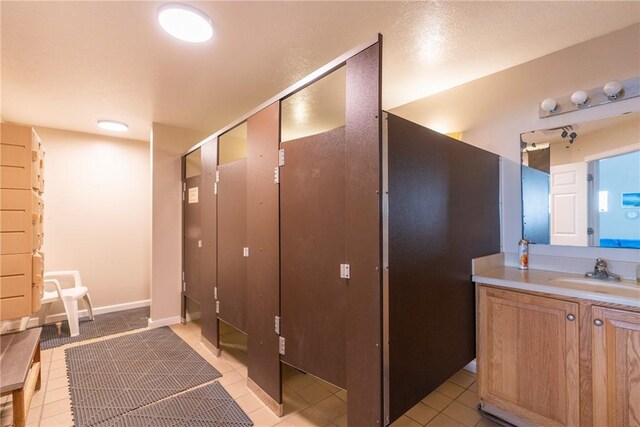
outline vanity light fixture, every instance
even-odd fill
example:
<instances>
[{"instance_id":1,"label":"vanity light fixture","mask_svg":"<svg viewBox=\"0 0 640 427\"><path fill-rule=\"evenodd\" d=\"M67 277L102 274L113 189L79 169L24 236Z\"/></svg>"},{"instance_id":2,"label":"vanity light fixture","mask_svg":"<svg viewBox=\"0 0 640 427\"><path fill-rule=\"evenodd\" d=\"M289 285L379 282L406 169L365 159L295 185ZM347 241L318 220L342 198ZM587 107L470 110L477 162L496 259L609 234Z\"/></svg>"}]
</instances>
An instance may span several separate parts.
<instances>
[{"instance_id":1,"label":"vanity light fixture","mask_svg":"<svg viewBox=\"0 0 640 427\"><path fill-rule=\"evenodd\" d=\"M167 3L159 7L157 16L160 26L172 36L181 40L193 43L201 43L209 40L213 35L213 23L207 14L195 7L186 4L178 3Z\"/></svg>"},{"instance_id":2,"label":"vanity light fixture","mask_svg":"<svg viewBox=\"0 0 640 427\"><path fill-rule=\"evenodd\" d=\"M124 132L128 130L128 125L124 123L115 121L107 120L98 120L97 124L101 128L105 130L117 132Z\"/></svg>"},{"instance_id":3,"label":"vanity light fixture","mask_svg":"<svg viewBox=\"0 0 640 427\"><path fill-rule=\"evenodd\" d=\"M587 92L583 90L578 90L573 93L570 98L572 103L577 107L579 108L587 106L588 96Z\"/></svg>"},{"instance_id":4,"label":"vanity light fixture","mask_svg":"<svg viewBox=\"0 0 640 427\"><path fill-rule=\"evenodd\" d=\"M597 106L628 99L640 96L640 76L636 76L622 81L612 80L601 86L587 90L577 90L570 95L558 98L547 98L542 101L539 106L539 118L544 118Z\"/></svg>"},{"instance_id":5,"label":"vanity light fixture","mask_svg":"<svg viewBox=\"0 0 640 427\"><path fill-rule=\"evenodd\" d=\"M555 99L551 98L545 98L540 105L541 109L546 112L549 113L555 112L557 108L557 103Z\"/></svg>"},{"instance_id":6,"label":"vanity light fixture","mask_svg":"<svg viewBox=\"0 0 640 427\"><path fill-rule=\"evenodd\" d=\"M622 91L622 86L621 82L617 80L613 80L605 84L603 88L603 92L606 94L609 99L616 100L621 93Z\"/></svg>"}]
</instances>

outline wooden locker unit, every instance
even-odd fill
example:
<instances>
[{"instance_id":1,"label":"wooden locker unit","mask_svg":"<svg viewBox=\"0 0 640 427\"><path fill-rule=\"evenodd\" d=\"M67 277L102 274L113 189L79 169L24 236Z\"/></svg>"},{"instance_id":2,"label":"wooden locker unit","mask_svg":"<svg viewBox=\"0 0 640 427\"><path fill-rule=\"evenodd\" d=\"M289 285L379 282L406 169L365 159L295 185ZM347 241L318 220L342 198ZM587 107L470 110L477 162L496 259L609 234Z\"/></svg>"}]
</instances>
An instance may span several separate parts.
<instances>
[{"instance_id":1,"label":"wooden locker unit","mask_svg":"<svg viewBox=\"0 0 640 427\"><path fill-rule=\"evenodd\" d=\"M44 257L41 252L44 236L44 203L42 197L44 186L44 149L41 140L31 127L6 124L2 123L0 137L0 233L1 237L0 250L1 275L0 280L0 320L29 316L40 308L40 302L43 290Z\"/></svg>"}]
</instances>

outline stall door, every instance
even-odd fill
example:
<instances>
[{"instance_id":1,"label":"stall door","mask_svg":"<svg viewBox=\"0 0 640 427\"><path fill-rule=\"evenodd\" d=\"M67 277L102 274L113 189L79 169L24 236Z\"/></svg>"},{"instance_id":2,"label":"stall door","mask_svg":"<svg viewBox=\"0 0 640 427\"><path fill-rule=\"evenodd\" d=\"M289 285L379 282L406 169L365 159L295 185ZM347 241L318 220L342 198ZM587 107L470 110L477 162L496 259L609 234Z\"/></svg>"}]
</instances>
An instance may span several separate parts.
<instances>
[{"instance_id":1,"label":"stall door","mask_svg":"<svg viewBox=\"0 0 640 427\"><path fill-rule=\"evenodd\" d=\"M285 340L284 362L341 387L346 387L346 324L347 280L340 277L340 264L345 264L345 128L339 128L331 131L286 142L281 145L285 154L285 164L280 170L281 224L281 335Z\"/></svg>"},{"instance_id":2,"label":"stall door","mask_svg":"<svg viewBox=\"0 0 640 427\"><path fill-rule=\"evenodd\" d=\"M228 323L241 331L246 332L247 292L247 259L248 253L246 231L247 185L246 176L246 158L218 166L219 177L218 181L218 223L217 227L218 237L218 275L217 294L219 305L218 318Z\"/></svg>"},{"instance_id":3,"label":"stall door","mask_svg":"<svg viewBox=\"0 0 640 427\"><path fill-rule=\"evenodd\" d=\"M200 301L201 283L201 258L202 236L200 200L201 180L201 176L197 175L185 179L184 204L184 240L183 244L184 258L184 271L183 296L187 297L198 302Z\"/></svg>"}]
</instances>

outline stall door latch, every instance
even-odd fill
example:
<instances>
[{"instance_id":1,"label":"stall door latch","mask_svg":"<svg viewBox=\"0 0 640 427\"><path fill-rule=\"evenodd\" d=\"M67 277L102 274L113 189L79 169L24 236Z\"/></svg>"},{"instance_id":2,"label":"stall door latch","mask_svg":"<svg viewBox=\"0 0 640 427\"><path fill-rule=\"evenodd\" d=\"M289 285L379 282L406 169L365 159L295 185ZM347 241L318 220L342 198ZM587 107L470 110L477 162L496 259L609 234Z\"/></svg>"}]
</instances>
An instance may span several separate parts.
<instances>
[{"instance_id":1,"label":"stall door latch","mask_svg":"<svg viewBox=\"0 0 640 427\"><path fill-rule=\"evenodd\" d=\"M340 278L346 279L350 279L350 265L348 264L340 264Z\"/></svg>"},{"instance_id":2,"label":"stall door latch","mask_svg":"<svg viewBox=\"0 0 640 427\"><path fill-rule=\"evenodd\" d=\"M281 355L285 355L285 338L283 337L279 337L279 354Z\"/></svg>"},{"instance_id":3,"label":"stall door latch","mask_svg":"<svg viewBox=\"0 0 640 427\"><path fill-rule=\"evenodd\" d=\"M279 335L280 333L280 323L281 319L280 316L275 316L275 333Z\"/></svg>"}]
</instances>

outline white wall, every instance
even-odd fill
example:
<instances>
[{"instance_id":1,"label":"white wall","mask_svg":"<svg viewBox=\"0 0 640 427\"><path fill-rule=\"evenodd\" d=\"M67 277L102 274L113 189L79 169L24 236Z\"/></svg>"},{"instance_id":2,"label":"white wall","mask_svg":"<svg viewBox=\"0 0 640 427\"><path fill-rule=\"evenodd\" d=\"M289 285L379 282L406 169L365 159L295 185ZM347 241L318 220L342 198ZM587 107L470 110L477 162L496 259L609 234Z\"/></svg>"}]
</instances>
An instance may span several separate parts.
<instances>
[{"instance_id":1,"label":"white wall","mask_svg":"<svg viewBox=\"0 0 640 427\"><path fill-rule=\"evenodd\" d=\"M79 270L85 283L89 288L94 308L149 300L150 227L149 158L148 142L109 137L40 127L36 129L43 142L46 151L44 176L45 180L44 241L45 271L64 270ZM59 304L50 308L49 315L64 312Z\"/></svg>"},{"instance_id":2,"label":"white wall","mask_svg":"<svg viewBox=\"0 0 640 427\"><path fill-rule=\"evenodd\" d=\"M521 202L519 137L521 133L533 130L551 128L573 123L601 118L629 111L640 111L640 97L543 119L538 118L538 104L546 97L562 98L579 89L589 89L601 86L611 79L623 80L640 75L640 23L618 31L568 48L492 75L391 110L395 114L443 132L462 131L462 140L503 156L502 191L502 245L505 252L516 252L521 233ZM588 248L540 245L532 245L530 252L533 258L536 254L594 259L599 256L610 260L640 262L640 250Z\"/></svg>"},{"instance_id":3,"label":"white wall","mask_svg":"<svg viewBox=\"0 0 640 427\"><path fill-rule=\"evenodd\" d=\"M150 326L160 326L179 322L180 314L182 251L181 155L189 148L206 137L207 133L153 123L150 147L151 151L152 236L151 241L151 317L149 322Z\"/></svg>"}]
</instances>

